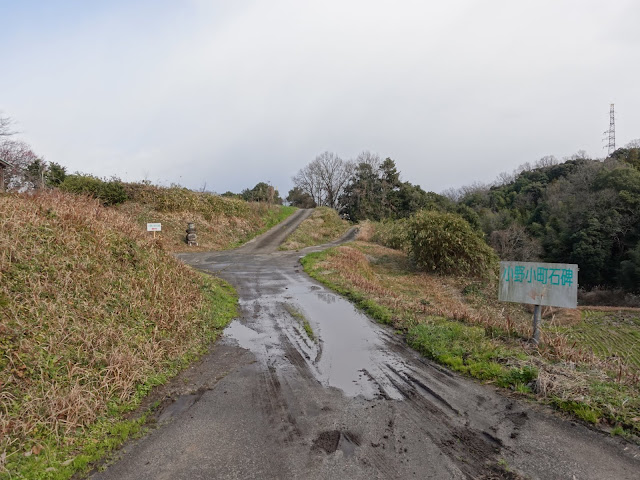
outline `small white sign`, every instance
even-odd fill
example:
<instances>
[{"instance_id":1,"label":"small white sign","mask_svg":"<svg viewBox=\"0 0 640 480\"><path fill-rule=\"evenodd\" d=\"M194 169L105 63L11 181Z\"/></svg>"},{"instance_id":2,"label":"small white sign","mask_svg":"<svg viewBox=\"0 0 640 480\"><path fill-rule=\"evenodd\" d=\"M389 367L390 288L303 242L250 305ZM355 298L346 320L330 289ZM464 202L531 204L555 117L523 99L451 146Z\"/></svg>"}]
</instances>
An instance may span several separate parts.
<instances>
[{"instance_id":1,"label":"small white sign","mask_svg":"<svg viewBox=\"0 0 640 480\"><path fill-rule=\"evenodd\" d=\"M503 301L569 308L577 308L578 264L557 264L534 262L500 262L499 300Z\"/></svg>"},{"instance_id":2,"label":"small white sign","mask_svg":"<svg viewBox=\"0 0 640 480\"><path fill-rule=\"evenodd\" d=\"M161 223L147 223L147 231L152 232L161 231Z\"/></svg>"}]
</instances>

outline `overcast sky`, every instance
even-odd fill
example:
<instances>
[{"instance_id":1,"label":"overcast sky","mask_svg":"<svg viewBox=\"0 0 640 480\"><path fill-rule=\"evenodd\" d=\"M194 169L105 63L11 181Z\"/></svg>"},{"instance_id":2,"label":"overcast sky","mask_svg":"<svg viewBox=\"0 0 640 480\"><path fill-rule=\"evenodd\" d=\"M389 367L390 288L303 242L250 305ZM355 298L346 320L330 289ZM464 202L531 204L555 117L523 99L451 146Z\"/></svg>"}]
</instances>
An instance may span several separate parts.
<instances>
[{"instance_id":1,"label":"overcast sky","mask_svg":"<svg viewBox=\"0 0 640 480\"><path fill-rule=\"evenodd\" d=\"M394 159L404 179L436 192L478 181L490 182L500 173L550 154L560 158L584 149L592 157L603 157L603 132L609 128L609 103L615 103L618 146L640 137L640 3L636 0L438 0L261 0L77 0L0 0L0 112L15 119L21 136L46 160L60 163L72 171L185 186L235 192L268 180L286 196L293 173L327 149L348 160L366 149Z\"/></svg>"}]
</instances>

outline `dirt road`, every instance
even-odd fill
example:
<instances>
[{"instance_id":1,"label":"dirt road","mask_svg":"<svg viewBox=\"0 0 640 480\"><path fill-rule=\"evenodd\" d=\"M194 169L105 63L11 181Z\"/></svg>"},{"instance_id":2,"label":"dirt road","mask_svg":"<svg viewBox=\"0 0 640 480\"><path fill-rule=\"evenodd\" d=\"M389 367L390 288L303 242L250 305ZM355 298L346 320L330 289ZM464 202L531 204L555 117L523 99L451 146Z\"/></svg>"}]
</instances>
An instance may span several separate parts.
<instances>
[{"instance_id":1,"label":"dirt road","mask_svg":"<svg viewBox=\"0 0 640 480\"><path fill-rule=\"evenodd\" d=\"M159 426L146 437L127 446L118 461L94 477L98 479L152 479L273 478L336 479L407 478L462 479L527 478L558 479L640 479L640 449L560 418L541 407L504 396L491 387L479 385L420 358L392 331L372 322L349 303L304 275L298 261L305 252L275 252L285 229L292 230L309 212L301 212L295 218L236 251L180 255L183 260L200 269L216 273L233 284L240 294L241 317L229 326L224 336L201 362L179 376L164 392L173 397L158 416ZM310 339L303 326L306 318L316 340Z\"/></svg>"}]
</instances>

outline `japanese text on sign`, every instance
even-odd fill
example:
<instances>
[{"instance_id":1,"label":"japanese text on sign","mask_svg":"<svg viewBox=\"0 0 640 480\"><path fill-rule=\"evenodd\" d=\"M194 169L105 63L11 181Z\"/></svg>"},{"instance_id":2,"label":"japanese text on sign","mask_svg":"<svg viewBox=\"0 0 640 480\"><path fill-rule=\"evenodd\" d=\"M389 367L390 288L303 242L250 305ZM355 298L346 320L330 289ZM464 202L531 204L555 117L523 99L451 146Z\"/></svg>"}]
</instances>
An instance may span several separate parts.
<instances>
[{"instance_id":1,"label":"japanese text on sign","mask_svg":"<svg viewBox=\"0 0 640 480\"><path fill-rule=\"evenodd\" d=\"M500 275L499 300L505 301L571 308L575 308L577 304L578 266L574 264L556 264L533 262L500 262Z\"/></svg>"},{"instance_id":2,"label":"japanese text on sign","mask_svg":"<svg viewBox=\"0 0 640 480\"><path fill-rule=\"evenodd\" d=\"M544 285L548 284L555 285L569 286L573 284L574 279L573 270L564 268L556 268L536 267L523 265L507 266L502 273L502 280L508 282L517 282L521 283L525 282L530 284L536 282Z\"/></svg>"}]
</instances>

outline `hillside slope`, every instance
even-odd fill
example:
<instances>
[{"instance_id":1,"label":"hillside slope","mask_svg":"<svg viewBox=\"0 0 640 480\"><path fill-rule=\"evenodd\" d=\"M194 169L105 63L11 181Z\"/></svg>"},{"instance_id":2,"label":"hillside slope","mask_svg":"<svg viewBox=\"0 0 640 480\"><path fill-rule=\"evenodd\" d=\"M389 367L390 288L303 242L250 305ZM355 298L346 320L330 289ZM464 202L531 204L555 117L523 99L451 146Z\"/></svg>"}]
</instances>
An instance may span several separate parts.
<instances>
[{"instance_id":1,"label":"hillside slope","mask_svg":"<svg viewBox=\"0 0 640 480\"><path fill-rule=\"evenodd\" d=\"M205 277L182 264L166 251L162 240L153 238L121 211L103 207L98 201L54 191L32 195L0 194L0 472L20 473L28 478L67 478L120 442L139 427L139 422L123 420L122 414L135 406L152 385L160 383L204 349L236 312L236 300L232 288L219 279Z\"/></svg>"},{"instance_id":2,"label":"hillside slope","mask_svg":"<svg viewBox=\"0 0 640 480\"><path fill-rule=\"evenodd\" d=\"M172 251L219 250L239 245L262 233L292 214L296 209L292 207L268 204L264 202L247 202L239 199L192 191L181 187L162 187L138 183L124 185L129 200L116 207L133 221L143 228L147 222L162 222L162 232L160 236L166 248ZM196 223L198 247L188 247L185 242L187 222Z\"/></svg>"}]
</instances>

